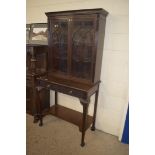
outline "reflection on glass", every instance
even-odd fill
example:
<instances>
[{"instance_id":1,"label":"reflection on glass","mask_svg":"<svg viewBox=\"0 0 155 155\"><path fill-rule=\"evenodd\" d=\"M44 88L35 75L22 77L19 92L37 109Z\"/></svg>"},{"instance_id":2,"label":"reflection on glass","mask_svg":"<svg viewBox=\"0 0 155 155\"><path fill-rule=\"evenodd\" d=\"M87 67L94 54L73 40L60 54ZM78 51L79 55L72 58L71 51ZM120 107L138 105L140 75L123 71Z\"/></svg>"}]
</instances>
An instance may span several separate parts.
<instances>
[{"instance_id":1,"label":"reflection on glass","mask_svg":"<svg viewBox=\"0 0 155 155\"><path fill-rule=\"evenodd\" d=\"M54 58L53 61L54 59L54 69L58 71L65 72L67 72L67 52L68 36L68 26L67 21L63 20L59 21L61 20L54 20L56 21L52 22L52 36L51 34L52 40L52 46Z\"/></svg>"},{"instance_id":2,"label":"reflection on glass","mask_svg":"<svg viewBox=\"0 0 155 155\"><path fill-rule=\"evenodd\" d=\"M32 25L31 23L31 28L30 39L29 43L34 44L47 44L48 36L47 23L33 23Z\"/></svg>"},{"instance_id":3,"label":"reflection on glass","mask_svg":"<svg viewBox=\"0 0 155 155\"><path fill-rule=\"evenodd\" d=\"M91 21L74 21L74 29L72 37L72 72L73 76L75 76L86 79L89 79L91 74L91 65L92 55L93 43L94 35L93 26L93 22Z\"/></svg>"},{"instance_id":4,"label":"reflection on glass","mask_svg":"<svg viewBox=\"0 0 155 155\"><path fill-rule=\"evenodd\" d=\"M33 28L32 39L32 40L36 40L47 41L47 28Z\"/></svg>"}]
</instances>

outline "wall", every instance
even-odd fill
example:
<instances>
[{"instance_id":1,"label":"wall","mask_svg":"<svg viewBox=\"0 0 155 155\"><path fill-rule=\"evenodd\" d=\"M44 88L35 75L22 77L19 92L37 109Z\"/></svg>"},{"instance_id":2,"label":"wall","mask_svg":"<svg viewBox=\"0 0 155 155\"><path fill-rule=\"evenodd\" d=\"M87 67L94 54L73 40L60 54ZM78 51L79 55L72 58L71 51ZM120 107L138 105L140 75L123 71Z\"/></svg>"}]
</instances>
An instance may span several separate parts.
<instances>
[{"instance_id":1,"label":"wall","mask_svg":"<svg viewBox=\"0 0 155 155\"><path fill-rule=\"evenodd\" d=\"M27 23L38 22L47 22L46 17L44 13L47 12L66 10L82 9L91 8L103 8L109 12L107 19L105 38L104 52L103 56L101 78L102 83L101 83L99 96L98 107L97 120L96 125L97 129L99 129L108 133L121 137L123 129L127 108L128 100L128 37L129 39L128 30L128 0L57 0L43 0L45 1L39 0L27 0L27 14L26 21ZM73 97L67 96L63 94L59 94L59 103L67 107L80 111L82 111L82 107L80 104L78 99ZM93 95L89 109L89 113L92 114L94 97ZM51 98L53 95L51 92Z\"/></svg>"}]
</instances>

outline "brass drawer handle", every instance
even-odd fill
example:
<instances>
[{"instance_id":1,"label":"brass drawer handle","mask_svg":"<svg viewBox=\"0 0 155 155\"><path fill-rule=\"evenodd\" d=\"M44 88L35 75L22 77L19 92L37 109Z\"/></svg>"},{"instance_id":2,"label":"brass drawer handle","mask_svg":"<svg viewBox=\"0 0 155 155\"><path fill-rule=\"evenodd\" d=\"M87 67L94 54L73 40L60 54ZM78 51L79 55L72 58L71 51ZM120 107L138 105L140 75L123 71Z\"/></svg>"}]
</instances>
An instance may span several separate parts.
<instances>
[{"instance_id":1,"label":"brass drawer handle","mask_svg":"<svg viewBox=\"0 0 155 155\"><path fill-rule=\"evenodd\" d=\"M72 89L70 92L69 90L69 94L72 94Z\"/></svg>"},{"instance_id":2,"label":"brass drawer handle","mask_svg":"<svg viewBox=\"0 0 155 155\"><path fill-rule=\"evenodd\" d=\"M31 62L36 62L37 60L35 58L31 58Z\"/></svg>"},{"instance_id":3,"label":"brass drawer handle","mask_svg":"<svg viewBox=\"0 0 155 155\"><path fill-rule=\"evenodd\" d=\"M47 88L50 88L50 85L47 85Z\"/></svg>"}]
</instances>

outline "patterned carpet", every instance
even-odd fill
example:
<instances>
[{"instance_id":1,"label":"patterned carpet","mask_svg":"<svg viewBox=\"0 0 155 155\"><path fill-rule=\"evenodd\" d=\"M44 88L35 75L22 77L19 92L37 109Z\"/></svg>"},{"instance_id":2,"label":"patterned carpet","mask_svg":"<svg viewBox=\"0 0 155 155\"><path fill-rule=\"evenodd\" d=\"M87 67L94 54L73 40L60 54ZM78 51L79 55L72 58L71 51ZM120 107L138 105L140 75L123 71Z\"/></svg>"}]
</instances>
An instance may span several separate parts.
<instances>
[{"instance_id":1,"label":"patterned carpet","mask_svg":"<svg viewBox=\"0 0 155 155\"><path fill-rule=\"evenodd\" d=\"M83 148L80 146L81 134L79 131L78 127L67 122L59 119L53 116L49 115L44 118L44 126L39 128L38 124L33 124L33 117L29 115L27 115L27 147L27 155L128 155L129 150L129 146L125 144L121 144L118 140L118 138L109 134L96 130L97 131L93 132L89 129L87 130L85 138L86 145Z\"/></svg>"}]
</instances>

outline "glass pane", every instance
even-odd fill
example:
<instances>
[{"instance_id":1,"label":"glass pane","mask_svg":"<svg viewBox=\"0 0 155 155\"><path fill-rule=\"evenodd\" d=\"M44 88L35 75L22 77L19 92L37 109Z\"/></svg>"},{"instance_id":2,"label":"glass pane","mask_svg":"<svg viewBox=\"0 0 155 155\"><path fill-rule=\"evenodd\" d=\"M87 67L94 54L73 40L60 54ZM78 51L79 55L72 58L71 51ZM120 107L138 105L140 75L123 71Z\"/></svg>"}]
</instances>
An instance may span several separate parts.
<instances>
[{"instance_id":1,"label":"glass pane","mask_svg":"<svg viewBox=\"0 0 155 155\"><path fill-rule=\"evenodd\" d=\"M47 28L47 23L34 23L32 24L31 25L31 32L30 39L29 43L36 44L47 44L47 39L48 35Z\"/></svg>"},{"instance_id":2,"label":"glass pane","mask_svg":"<svg viewBox=\"0 0 155 155\"><path fill-rule=\"evenodd\" d=\"M67 51L68 45L67 47L68 41L68 24L67 20L59 19L60 20L56 19L57 20L52 20L51 25L52 30L50 31L52 31L51 36L52 44L52 48L53 60L54 64L53 68L55 71L66 72L67 72Z\"/></svg>"},{"instance_id":3,"label":"glass pane","mask_svg":"<svg viewBox=\"0 0 155 155\"><path fill-rule=\"evenodd\" d=\"M74 20L73 22L73 26L72 43L72 75L78 77L85 79L91 79L92 57L94 42L94 31L93 29L94 25L93 20L87 20L83 19L83 21L81 20Z\"/></svg>"}]
</instances>

